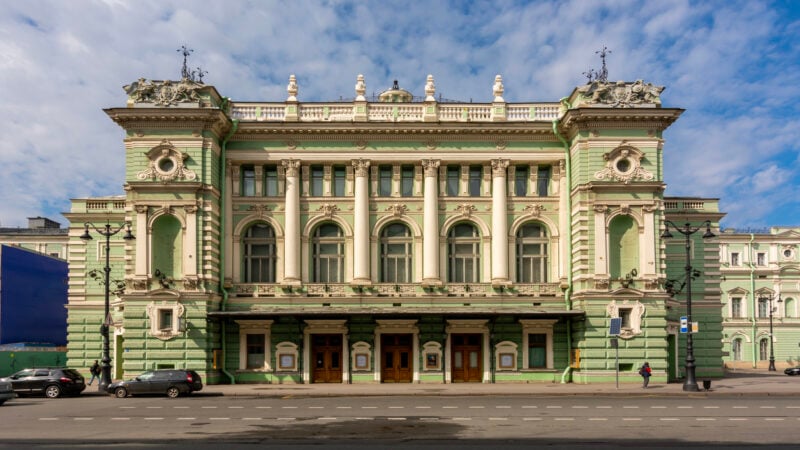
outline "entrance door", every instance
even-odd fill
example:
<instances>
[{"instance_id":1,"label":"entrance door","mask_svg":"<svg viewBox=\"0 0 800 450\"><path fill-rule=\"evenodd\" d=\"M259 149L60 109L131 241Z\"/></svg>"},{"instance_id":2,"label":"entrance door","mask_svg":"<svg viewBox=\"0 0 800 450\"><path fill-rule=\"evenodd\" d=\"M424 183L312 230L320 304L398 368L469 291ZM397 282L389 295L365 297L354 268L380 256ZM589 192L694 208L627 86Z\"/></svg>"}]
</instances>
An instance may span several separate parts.
<instances>
[{"instance_id":1,"label":"entrance door","mask_svg":"<svg viewBox=\"0 0 800 450\"><path fill-rule=\"evenodd\" d=\"M381 376L381 380L386 383L399 382L412 382L412 362L413 348L412 344L413 334L383 334L381 340L382 361Z\"/></svg>"},{"instance_id":2,"label":"entrance door","mask_svg":"<svg viewBox=\"0 0 800 450\"><path fill-rule=\"evenodd\" d=\"M482 382L482 334L453 334L451 337L451 366L452 382Z\"/></svg>"},{"instance_id":3,"label":"entrance door","mask_svg":"<svg viewBox=\"0 0 800 450\"><path fill-rule=\"evenodd\" d=\"M316 334L311 337L312 344L311 349L314 360L313 364L312 383L342 383L342 358L343 342L342 335L338 334Z\"/></svg>"}]
</instances>

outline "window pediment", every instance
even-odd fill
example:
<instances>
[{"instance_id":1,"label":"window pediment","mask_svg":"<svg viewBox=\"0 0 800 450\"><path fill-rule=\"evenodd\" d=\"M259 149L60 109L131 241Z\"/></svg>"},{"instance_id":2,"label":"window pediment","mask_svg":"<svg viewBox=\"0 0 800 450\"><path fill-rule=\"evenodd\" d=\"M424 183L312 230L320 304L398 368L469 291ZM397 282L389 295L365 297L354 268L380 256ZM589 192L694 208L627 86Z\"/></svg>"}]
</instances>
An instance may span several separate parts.
<instances>
[{"instance_id":1,"label":"window pediment","mask_svg":"<svg viewBox=\"0 0 800 450\"><path fill-rule=\"evenodd\" d=\"M178 151L168 140L164 139L160 144L144 154L149 160L148 168L138 173L137 178L141 180L151 179L166 182L182 179L190 181L196 179L196 173L186 168L184 164L185 160L190 156L186 153Z\"/></svg>"},{"instance_id":2,"label":"window pediment","mask_svg":"<svg viewBox=\"0 0 800 450\"><path fill-rule=\"evenodd\" d=\"M595 179L602 180L619 181L627 184L634 180L649 181L654 180L654 175L641 166L641 162L645 154L636 148L628 145L623 145L603 155L604 160L606 161L605 168L595 173Z\"/></svg>"}]
</instances>

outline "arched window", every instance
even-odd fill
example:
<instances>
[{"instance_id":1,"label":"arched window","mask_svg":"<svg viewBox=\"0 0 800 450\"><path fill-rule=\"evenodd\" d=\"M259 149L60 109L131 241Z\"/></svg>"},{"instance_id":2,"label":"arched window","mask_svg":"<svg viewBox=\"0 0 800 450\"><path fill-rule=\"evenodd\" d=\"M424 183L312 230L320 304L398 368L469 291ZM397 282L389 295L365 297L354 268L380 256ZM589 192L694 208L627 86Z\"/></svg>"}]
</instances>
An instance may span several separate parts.
<instances>
[{"instance_id":1,"label":"arched window","mask_svg":"<svg viewBox=\"0 0 800 450\"><path fill-rule=\"evenodd\" d=\"M742 361L742 339L733 339L731 343L731 351L734 361Z\"/></svg>"},{"instance_id":2,"label":"arched window","mask_svg":"<svg viewBox=\"0 0 800 450\"><path fill-rule=\"evenodd\" d=\"M786 298L785 303L784 317L796 317L796 313L795 308L796 308L795 301L793 298Z\"/></svg>"},{"instance_id":3,"label":"arched window","mask_svg":"<svg viewBox=\"0 0 800 450\"><path fill-rule=\"evenodd\" d=\"M337 225L328 223L320 226L314 231L312 240L313 250L312 261L313 259L313 281L320 283L338 283L343 282L344 276L344 237L342 231Z\"/></svg>"},{"instance_id":4,"label":"arched window","mask_svg":"<svg viewBox=\"0 0 800 450\"><path fill-rule=\"evenodd\" d=\"M764 338L759 341L759 360L763 361L768 359L768 355L769 343L768 338Z\"/></svg>"},{"instance_id":5,"label":"arched window","mask_svg":"<svg viewBox=\"0 0 800 450\"><path fill-rule=\"evenodd\" d=\"M609 273L612 279L622 279L634 269L639 270L639 237L638 228L633 218L629 216L622 215L614 218L609 225Z\"/></svg>"},{"instance_id":6,"label":"arched window","mask_svg":"<svg viewBox=\"0 0 800 450\"><path fill-rule=\"evenodd\" d=\"M411 233L408 227L401 223L394 223L387 226L382 230L380 239L381 271L381 281L392 283L411 283L412 244L412 240Z\"/></svg>"},{"instance_id":7,"label":"arched window","mask_svg":"<svg viewBox=\"0 0 800 450\"><path fill-rule=\"evenodd\" d=\"M471 224L465 223L453 226L448 234L448 248L449 282L457 282L474 283L479 281L480 257L480 236L476 227Z\"/></svg>"},{"instance_id":8,"label":"arched window","mask_svg":"<svg viewBox=\"0 0 800 450\"><path fill-rule=\"evenodd\" d=\"M548 240L545 228L538 224L531 223L523 226L519 229L516 235L516 282L521 283L546 283L548 279Z\"/></svg>"},{"instance_id":9,"label":"arched window","mask_svg":"<svg viewBox=\"0 0 800 450\"><path fill-rule=\"evenodd\" d=\"M243 272L244 282L251 283L274 283L276 280L276 243L275 234L273 228L266 224L260 223L249 227L246 232L243 241L243 253L244 257L243 266Z\"/></svg>"},{"instance_id":10,"label":"arched window","mask_svg":"<svg viewBox=\"0 0 800 450\"><path fill-rule=\"evenodd\" d=\"M152 229L152 261L151 274L157 270L167 278L178 279L182 278L182 227L180 221L175 217L171 215L163 215L154 221Z\"/></svg>"}]
</instances>

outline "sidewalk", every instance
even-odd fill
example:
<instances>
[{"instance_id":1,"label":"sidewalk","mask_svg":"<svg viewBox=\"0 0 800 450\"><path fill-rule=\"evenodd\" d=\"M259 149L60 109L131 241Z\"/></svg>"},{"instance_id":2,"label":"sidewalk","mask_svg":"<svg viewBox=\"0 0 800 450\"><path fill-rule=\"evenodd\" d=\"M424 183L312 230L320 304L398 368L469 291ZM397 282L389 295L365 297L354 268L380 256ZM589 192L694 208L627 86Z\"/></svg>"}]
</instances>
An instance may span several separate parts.
<instances>
[{"instance_id":1,"label":"sidewalk","mask_svg":"<svg viewBox=\"0 0 800 450\"><path fill-rule=\"evenodd\" d=\"M785 376L782 372L738 371L728 374L725 378L713 380L710 391L703 390L703 379L698 379L699 392L685 392L682 383L671 383L667 384L651 383L647 389L643 389L640 383L620 383L619 388L613 383L578 384L574 383L532 383L528 384L516 383L484 384L480 383L435 384L265 384L210 385L194 395L210 395L254 397L324 397L347 396L465 396L496 395L551 395L555 396L576 395L674 396L745 396L749 395L770 396L800 396L800 377Z\"/></svg>"}]
</instances>

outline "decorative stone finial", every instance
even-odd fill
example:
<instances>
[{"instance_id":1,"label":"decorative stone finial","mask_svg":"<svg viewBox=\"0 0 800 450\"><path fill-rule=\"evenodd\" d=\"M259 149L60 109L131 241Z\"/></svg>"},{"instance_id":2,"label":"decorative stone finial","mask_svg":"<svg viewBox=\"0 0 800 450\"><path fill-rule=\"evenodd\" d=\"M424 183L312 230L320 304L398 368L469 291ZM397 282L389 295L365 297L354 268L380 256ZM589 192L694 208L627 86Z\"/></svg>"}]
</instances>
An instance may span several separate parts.
<instances>
[{"instance_id":1,"label":"decorative stone finial","mask_svg":"<svg viewBox=\"0 0 800 450\"><path fill-rule=\"evenodd\" d=\"M493 87L494 102L505 102L502 96L504 92L504 88L501 75L497 74L495 80Z\"/></svg>"},{"instance_id":2,"label":"decorative stone finial","mask_svg":"<svg viewBox=\"0 0 800 450\"><path fill-rule=\"evenodd\" d=\"M287 87L287 91L289 95L286 101L295 102L297 101L298 86L296 80L295 74L291 74L289 78L289 83Z\"/></svg>"},{"instance_id":3,"label":"decorative stone finial","mask_svg":"<svg viewBox=\"0 0 800 450\"><path fill-rule=\"evenodd\" d=\"M365 79L362 73L357 76L357 82L355 86L356 97L355 100L358 101L366 101L365 95L366 89Z\"/></svg>"},{"instance_id":4,"label":"decorative stone finial","mask_svg":"<svg viewBox=\"0 0 800 450\"><path fill-rule=\"evenodd\" d=\"M425 88L425 92L426 96L425 101L436 101L434 96L435 92L435 88L434 79L433 75L429 74L426 81Z\"/></svg>"}]
</instances>

